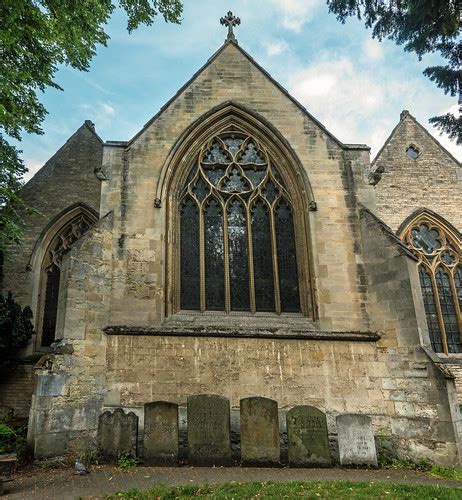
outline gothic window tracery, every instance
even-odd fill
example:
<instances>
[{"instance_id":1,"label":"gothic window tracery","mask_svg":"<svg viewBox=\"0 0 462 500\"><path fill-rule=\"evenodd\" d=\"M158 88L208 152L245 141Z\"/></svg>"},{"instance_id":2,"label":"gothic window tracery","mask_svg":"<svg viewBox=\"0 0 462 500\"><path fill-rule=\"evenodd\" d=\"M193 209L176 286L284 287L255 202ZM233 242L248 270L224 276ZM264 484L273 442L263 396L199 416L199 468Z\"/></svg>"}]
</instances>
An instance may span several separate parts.
<instances>
[{"instance_id":1,"label":"gothic window tracery","mask_svg":"<svg viewBox=\"0 0 462 500\"><path fill-rule=\"evenodd\" d=\"M300 312L300 298L292 199L282 179L266 150L257 140L239 130L230 130L213 137L203 146L180 193L179 207L180 239L180 309L205 311L292 312Z\"/></svg>"},{"instance_id":2,"label":"gothic window tracery","mask_svg":"<svg viewBox=\"0 0 462 500\"><path fill-rule=\"evenodd\" d=\"M41 337L41 347L49 347L55 340L56 321L57 319L59 290L61 273L61 266L63 255L70 249L72 244L84 234L91 226L95 221L85 213L80 213L65 224L53 238L47 246L42 265L41 309L41 323L40 327Z\"/></svg>"},{"instance_id":3,"label":"gothic window tracery","mask_svg":"<svg viewBox=\"0 0 462 500\"><path fill-rule=\"evenodd\" d=\"M462 353L462 323L461 319L462 299L462 285L461 281L462 265L461 248L459 243L447 228L433 217L423 214L408 226L403 234L402 239L419 259L419 275L421 288L431 343L434 350L440 353Z\"/></svg>"}]
</instances>

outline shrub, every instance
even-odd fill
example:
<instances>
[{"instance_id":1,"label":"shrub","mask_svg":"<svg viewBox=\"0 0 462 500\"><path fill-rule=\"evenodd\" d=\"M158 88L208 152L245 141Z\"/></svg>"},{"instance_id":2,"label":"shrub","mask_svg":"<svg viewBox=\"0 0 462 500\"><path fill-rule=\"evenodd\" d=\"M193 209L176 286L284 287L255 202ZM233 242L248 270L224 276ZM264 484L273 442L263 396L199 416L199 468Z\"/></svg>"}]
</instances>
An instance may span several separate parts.
<instances>
[{"instance_id":1,"label":"shrub","mask_svg":"<svg viewBox=\"0 0 462 500\"><path fill-rule=\"evenodd\" d=\"M0 294L0 364L1 364L12 358L19 349L26 346L28 341L34 332L34 330L31 320L33 315L31 309L27 306L23 308L14 300L11 292L8 292L6 297Z\"/></svg>"},{"instance_id":2,"label":"shrub","mask_svg":"<svg viewBox=\"0 0 462 500\"><path fill-rule=\"evenodd\" d=\"M126 453L121 453L123 454L120 454L118 459L117 462L118 467L125 469L128 469L134 467L138 464L138 460L137 458L133 458L130 454Z\"/></svg>"}]
</instances>

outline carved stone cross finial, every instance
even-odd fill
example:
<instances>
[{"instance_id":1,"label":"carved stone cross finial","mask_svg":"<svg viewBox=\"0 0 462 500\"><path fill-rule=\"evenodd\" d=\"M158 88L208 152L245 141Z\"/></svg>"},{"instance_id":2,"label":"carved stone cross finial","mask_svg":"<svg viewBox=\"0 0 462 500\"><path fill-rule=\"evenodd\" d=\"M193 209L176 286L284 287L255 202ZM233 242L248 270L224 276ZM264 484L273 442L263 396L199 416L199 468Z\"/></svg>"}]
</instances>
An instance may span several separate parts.
<instances>
[{"instance_id":1,"label":"carved stone cross finial","mask_svg":"<svg viewBox=\"0 0 462 500\"><path fill-rule=\"evenodd\" d=\"M220 21L221 25L229 27L228 28L228 33L226 41L232 41L237 42L233 31L233 27L240 25L240 18L233 15L231 11L228 11L227 15L226 16L221 18Z\"/></svg>"}]
</instances>

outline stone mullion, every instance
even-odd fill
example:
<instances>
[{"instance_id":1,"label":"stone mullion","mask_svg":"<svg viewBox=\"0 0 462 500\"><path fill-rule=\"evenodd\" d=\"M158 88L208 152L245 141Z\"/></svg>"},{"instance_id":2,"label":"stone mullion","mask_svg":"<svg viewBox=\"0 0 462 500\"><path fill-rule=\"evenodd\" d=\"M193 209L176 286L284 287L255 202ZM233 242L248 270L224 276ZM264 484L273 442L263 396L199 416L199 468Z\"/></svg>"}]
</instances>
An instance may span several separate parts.
<instances>
[{"instance_id":1,"label":"stone mullion","mask_svg":"<svg viewBox=\"0 0 462 500\"><path fill-rule=\"evenodd\" d=\"M461 311L456 288L455 284L454 275L457 265L453 269L448 271L449 279L450 277L450 282L451 290L455 308L455 312L458 325L459 329L459 336L462 343L462 322Z\"/></svg>"}]
</instances>

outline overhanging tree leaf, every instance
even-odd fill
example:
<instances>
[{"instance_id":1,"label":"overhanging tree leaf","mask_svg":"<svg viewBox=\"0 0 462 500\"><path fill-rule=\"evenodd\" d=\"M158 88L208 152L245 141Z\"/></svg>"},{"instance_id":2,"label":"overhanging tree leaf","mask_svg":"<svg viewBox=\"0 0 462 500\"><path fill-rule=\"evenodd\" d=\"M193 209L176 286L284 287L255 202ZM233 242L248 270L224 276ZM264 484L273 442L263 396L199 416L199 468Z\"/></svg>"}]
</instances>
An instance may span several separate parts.
<instances>
[{"instance_id":1,"label":"overhanging tree leaf","mask_svg":"<svg viewBox=\"0 0 462 500\"><path fill-rule=\"evenodd\" d=\"M447 65L427 68L423 73L448 95L455 96L462 92L462 41L460 41L461 5L460 0L327 0L329 11L335 14L338 20L343 23L348 17L353 16L364 20L366 27L371 28L373 37L382 40L386 38L404 46L405 51L415 52L419 58L428 53L438 53L447 61ZM433 117L428 121L447 134L458 144L462 144L462 131L460 113L458 118L449 113L439 117Z\"/></svg>"},{"instance_id":2,"label":"overhanging tree leaf","mask_svg":"<svg viewBox=\"0 0 462 500\"><path fill-rule=\"evenodd\" d=\"M40 95L48 88L61 89L54 79L58 67L64 64L81 71L87 71L99 45L106 45L109 39L105 26L114 10L119 6L127 13L127 30L132 31L142 24L151 25L159 13L165 21L177 23L181 22L182 4L179 0L120 0L116 3L109 0L1 0L0 5L0 200L0 252L5 251L9 243L20 241L22 220L17 207L21 204L18 192L26 169L19 156L20 151L8 143L8 137L20 140L23 132L42 134L41 125L47 112L40 100Z\"/></svg>"}]
</instances>

